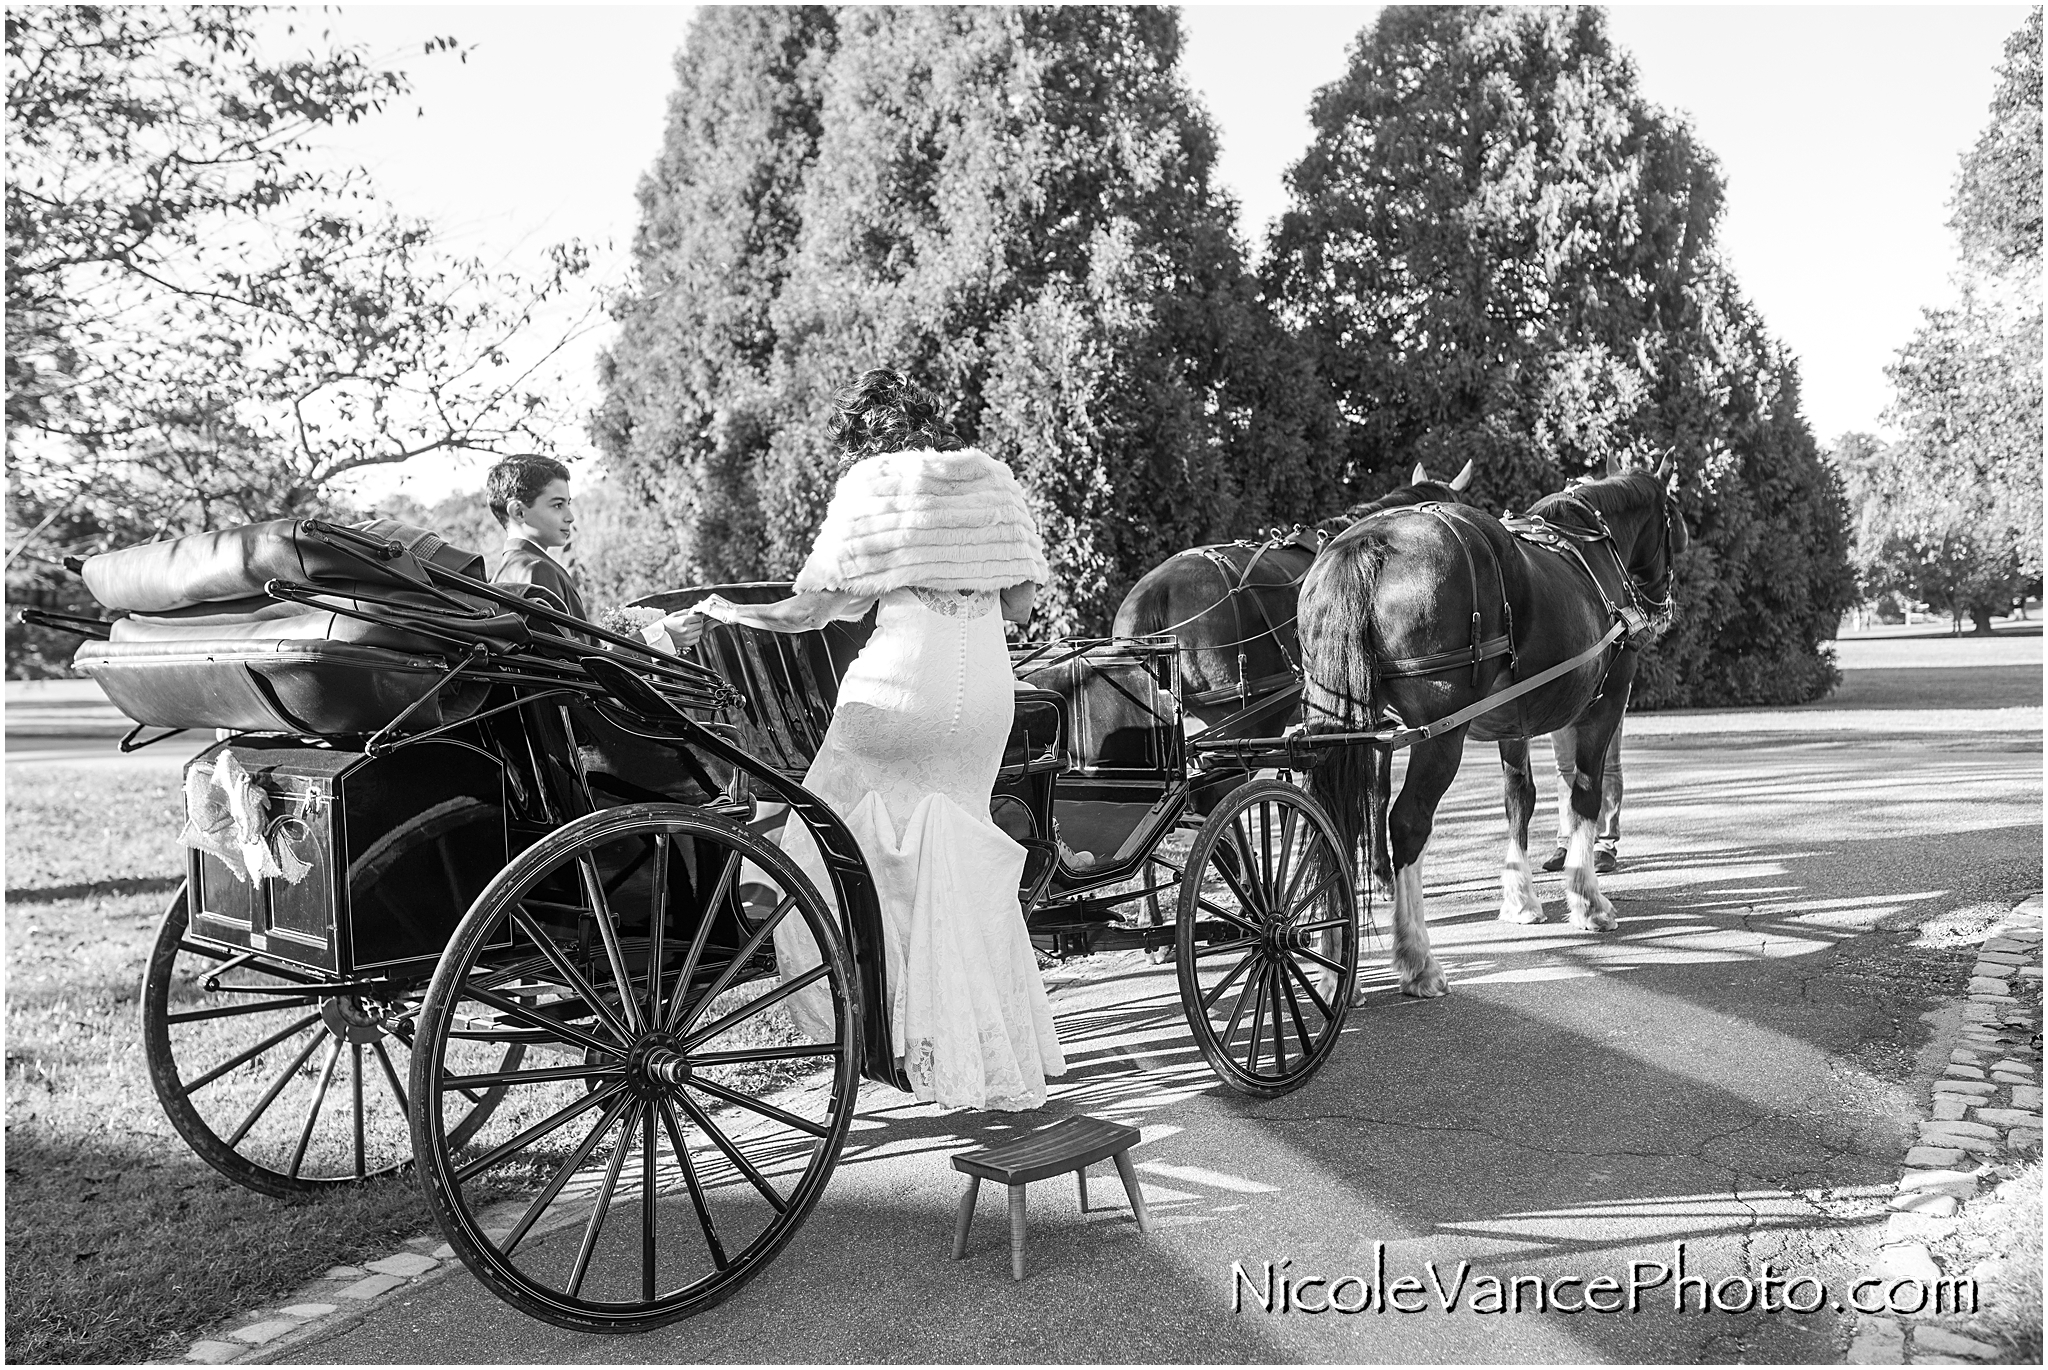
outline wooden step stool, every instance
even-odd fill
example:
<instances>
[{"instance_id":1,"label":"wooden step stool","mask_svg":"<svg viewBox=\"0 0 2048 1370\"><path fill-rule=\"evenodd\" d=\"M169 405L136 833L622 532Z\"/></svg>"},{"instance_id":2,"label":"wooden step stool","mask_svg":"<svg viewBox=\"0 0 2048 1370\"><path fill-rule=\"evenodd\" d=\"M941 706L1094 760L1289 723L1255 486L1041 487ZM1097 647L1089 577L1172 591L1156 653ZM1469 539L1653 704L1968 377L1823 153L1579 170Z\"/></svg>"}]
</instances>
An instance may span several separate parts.
<instances>
[{"instance_id":1,"label":"wooden step stool","mask_svg":"<svg viewBox=\"0 0 2048 1370\"><path fill-rule=\"evenodd\" d=\"M1136 1128L1101 1119L1078 1115L1061 1120L1013 1142L954 1155L952 1165L970 1178L959 1208L953 1250L955 1260L963 1258L982 1179L989 1179L1008 1186L1013 1280L1023 1279L1027 1184L1071 1170L1076 1173L1082 1212L1088 1211L1086 1167L1107 1158L1113 1160L1121 1178L1141 1233L1150 1233L1150 1223L1140 1187L1127 1151L1141 1136Z\"/></svg>"}]
</instances>

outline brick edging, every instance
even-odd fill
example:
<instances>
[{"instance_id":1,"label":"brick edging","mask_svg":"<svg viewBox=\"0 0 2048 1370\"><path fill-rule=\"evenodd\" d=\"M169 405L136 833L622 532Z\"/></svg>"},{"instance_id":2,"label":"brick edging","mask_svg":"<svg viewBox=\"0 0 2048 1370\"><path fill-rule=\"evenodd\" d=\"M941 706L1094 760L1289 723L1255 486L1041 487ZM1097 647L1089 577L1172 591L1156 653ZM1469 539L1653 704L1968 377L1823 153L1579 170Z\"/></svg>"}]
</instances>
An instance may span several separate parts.
<instances>
[{"instance_id":1,"label":"brick edging","mask_svg":"<svg viewBox=\"0 0 2048 1370\"><path fill-rule=\"evenodd\" d=\"M1981 945L1942 1075L1932 1082L1916 1146L1908 1150L1874 1263L1864 1278L1929 1281L1965 1273L1940 1269L1928 1246L1952 1229L1963 1206L1976 1197L1984 1158L2004 1154L2040 1153L2043 1144L2038 1011L2019 1009L2013 990L2019 979L2041 980L2043 895L2039 891L2018 902ZM1953 1363L1995 1359L2004 1349L1929 1323L1914 1323L1890 1316L1858 1314L1846 1360L1863 1364Z\"/></svg>"}]
</instances>

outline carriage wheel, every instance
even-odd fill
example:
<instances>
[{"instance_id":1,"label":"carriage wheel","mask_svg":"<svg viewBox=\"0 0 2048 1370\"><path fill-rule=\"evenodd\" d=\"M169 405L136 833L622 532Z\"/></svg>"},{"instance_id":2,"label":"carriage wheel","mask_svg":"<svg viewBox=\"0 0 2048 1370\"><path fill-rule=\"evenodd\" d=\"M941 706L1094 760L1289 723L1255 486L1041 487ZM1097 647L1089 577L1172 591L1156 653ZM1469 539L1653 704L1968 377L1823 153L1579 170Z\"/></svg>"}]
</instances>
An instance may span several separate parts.
<instances>
[{"instance_id":1,"label":"carriage wheel","mask_svg":"<svg viewBox=\"0 0 2048 1370\"><path fill-rule=\"evenodd\" d=\"M230 1180L263 1193L290 1198L393 1173L412 1157L405 1088L419 987L364 976L350 981L209 945L190 937L188 892L182 885L165 912L145 973L141 996L145 1058L153 1086L170 1121L194 1152ZM359 905L373 904L380 881L408 879L419 867L407 857L429 855L465 824L495 820L486 805L440 806L387 834L350 866L350 887ZM504 1091L485 1089L465 1095L459 1126L465 1135L481 1125ZM516 1066L521 1048L515 1045L485 1052L495 1070Z\"/></svg>"},{"instance_id":2,"label":"carriage wheel","mask_svg":"<svg viewBox=\"0 0 2048 1370\"><path fill-rule=\"evenodd\" d=\"M858 992L834 910L777 845L718 815L681 805L648 803L601 811L565 825L519 856L489 885L455 933L425 997L412 1079L414 1142L428 1195L445 1236L472 1271L505 1302L554 1325L599 1332L635 1332L690 1316L726 1298L774 1259L811 1211L835 1165L856 1105L861 1041ZM466 1144L452 1136L448 1110L463 1090L489 1084L509 1087L507 1104ZM480 1077L451 1062L465 1042L524 1044L525 1067ZM823 958L777 960L776 929L806 931Z\"/></svg>"},{"instance_id":3,"label":"carriage wheel","mask_svg":"<svg viewBox=\"0 0 2048 1370\"><path fill-rule=\"evenodd\" d=\"M1190 848L1178 905L1177 968L1182 1001L1199 1049L1224 1083L1242 1092L1270 1098L1297 1088L1314 1073L1334 1046L1348 1010L1358 957L1349 866L1329 818L1309 795L1282 780L1257 780L1241 785L1213 809Z\"/></svg>"}]
</instances>

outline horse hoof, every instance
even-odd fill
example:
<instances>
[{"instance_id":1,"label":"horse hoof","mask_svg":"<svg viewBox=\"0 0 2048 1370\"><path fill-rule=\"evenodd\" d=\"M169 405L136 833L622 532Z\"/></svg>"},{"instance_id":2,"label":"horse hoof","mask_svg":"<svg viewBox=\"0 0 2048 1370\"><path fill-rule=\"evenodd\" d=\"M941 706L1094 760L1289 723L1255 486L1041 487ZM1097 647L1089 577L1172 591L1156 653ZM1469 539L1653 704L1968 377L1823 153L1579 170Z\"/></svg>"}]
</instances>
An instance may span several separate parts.
<instances>
[{"instance_id":1,"label":"horse hoof","mask_svg":"<svg viewBox=\"0 0 2048 1370\"><path fill-rule=\"evenodd\" d=\"M1612 906L1603 900L1601 906L1593 906L1573 911L1571 921L1574 926L1582 930L1602 932L1611 931L1616 928L1618 921Z\"/></svg>"},{"instance_id":2,"label":"horse hoof","mask_svg":"<svg viewBox=\"0 0 2048 1370\"><path fill-rule=\"evenodd\" d=\"M1522 924L1537 924L1546 921L1545 911L1540 904L1535 906L1522 906L1504 905L1500 910L1498 916L1500 921Z\"/></svg>"},{"instance_id":3,"label":"horse hoof","mask_svg":"<svg viewBox=\"0 0 2048 1370\"><path fill-rule=\"evenodd\" d=\"M1401 991L1405 997L1426 998L1442 997L1447 993L1448 985L1441 971L1433 966L1426 972L1411 979L1404 977L1401 984Z\"/></svg>"}]
</instances>

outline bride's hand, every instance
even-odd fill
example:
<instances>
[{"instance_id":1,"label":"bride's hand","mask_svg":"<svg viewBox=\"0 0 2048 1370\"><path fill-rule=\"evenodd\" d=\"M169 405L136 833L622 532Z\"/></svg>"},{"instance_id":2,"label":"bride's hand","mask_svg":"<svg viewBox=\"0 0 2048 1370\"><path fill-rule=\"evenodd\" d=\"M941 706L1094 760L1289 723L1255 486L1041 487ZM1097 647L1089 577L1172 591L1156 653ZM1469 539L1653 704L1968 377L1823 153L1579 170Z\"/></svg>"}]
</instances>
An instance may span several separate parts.
<instances>
[{"instance_id":1,"label":"bride's hand","mask_svg":"<svg viewBox=\"0 0 2048 1370\"><path fill-rule=\"evenodd\" d=\"M677 655L686 654L696 645L704 631L705 619L695 608L670 613L649 626L642 636L653 645L660 646Z\"/></svg>"}]
</instances>

